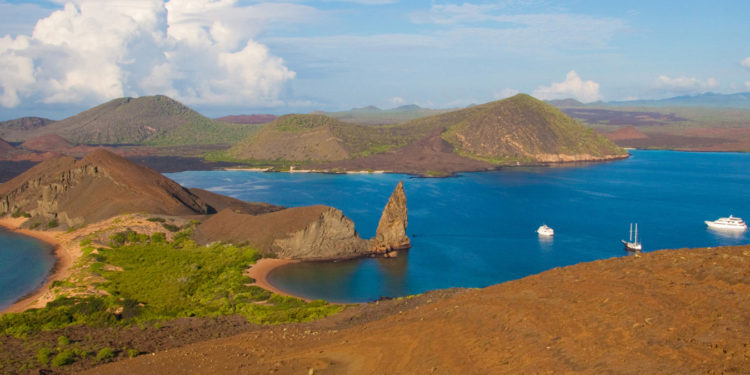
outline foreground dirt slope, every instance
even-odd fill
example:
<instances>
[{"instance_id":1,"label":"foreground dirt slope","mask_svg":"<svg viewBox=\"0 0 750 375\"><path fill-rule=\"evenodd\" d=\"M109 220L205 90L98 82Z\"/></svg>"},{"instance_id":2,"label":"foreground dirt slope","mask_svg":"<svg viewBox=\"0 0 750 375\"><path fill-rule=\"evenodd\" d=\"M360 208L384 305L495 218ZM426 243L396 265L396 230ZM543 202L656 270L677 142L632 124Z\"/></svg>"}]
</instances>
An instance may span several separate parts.
<instances>
[{"instance_id":1,"label":"foreground dirt slope","mask_svg":"<svg viewBox=\"0 0 750 375\"><path fill-rule=\"evenodd\" d=\"M91 369L91 374L172 374L195 373L207 374L266 373L289 374L370 374L436 373L440 374L599 373L641 374L652 373L750 373L750 246L688 250L669 250L560 268L512 282L457 294L373 321L340 329L323 321L314 330L307 326L272 327L236 336L208 341Z\"/></svg>"}]
</instances>

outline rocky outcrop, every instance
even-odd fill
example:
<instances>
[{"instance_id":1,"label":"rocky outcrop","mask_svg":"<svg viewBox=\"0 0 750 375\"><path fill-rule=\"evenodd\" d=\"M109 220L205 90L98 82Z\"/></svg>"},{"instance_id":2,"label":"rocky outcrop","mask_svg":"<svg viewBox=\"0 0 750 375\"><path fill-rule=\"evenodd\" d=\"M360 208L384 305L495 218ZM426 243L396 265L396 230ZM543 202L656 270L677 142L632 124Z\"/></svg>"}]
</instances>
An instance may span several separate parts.
<instances>
[{"instance_id":1,"label":"rocky outcrop","mask_svg":"<svg viewBox=\"0 0 750 375\"><path fill-rule=\"evenodd\" d=\"M395 250L407 249L411 247L409 238L406 234L407 222L407 211L406 198L402 182L400 181L394 190L387 203L383 212L377 228L376 235L370 242L371 251L377 254L387 254Z\"/></svg>"},{"instance_id":2,"label":"rocky outcrop","mask_svg":"<svg viewBox=\"0 0 750 375\"><path fill-rule=\"evenodd\" d=\"M328 207L322 211L317 219L310 222L304 229L291 233L288 237L275 240L273 245L280 257L296 259L313 259L350 258L366 255L368 251L367 241L360 238L355 229L354 223L339 210L332 207Z\"/></svg>"},{"instance_id":3,"label":"rocky outcrop","mask_svg":"<svg viewBox=\"0 0 750 375\"><path fill-rule=\"evenodd\" d=\"M94 222L125 213L144 212L169 215L191 215L208 213L209 206L199 198L175 182L154 171L100 148L79 161L69 157L60 157L43 162L0 186L0 213L21 213L30 217L28 225L47 225L53 221L62 226L70 227Z\"/></svg>"},{"instance_id":4,"label":"rocky outcrop","mask_svg":"<svg viewBox=\"0 0 750 375\"><path fill-rule=\"evenodd\" d=\"M225 209L205 221L196 228L193 238L201 245L217 241L236 243L247 243L261 251L265 255L272 255L279 258L312 260L350 258L369 255L368 242L360 238L354 227L354 223L339 210L332 207L318 205L314 206L289 208L273 212L256 215L244 213L231 209Z\"/></svg>"}]
</instances>

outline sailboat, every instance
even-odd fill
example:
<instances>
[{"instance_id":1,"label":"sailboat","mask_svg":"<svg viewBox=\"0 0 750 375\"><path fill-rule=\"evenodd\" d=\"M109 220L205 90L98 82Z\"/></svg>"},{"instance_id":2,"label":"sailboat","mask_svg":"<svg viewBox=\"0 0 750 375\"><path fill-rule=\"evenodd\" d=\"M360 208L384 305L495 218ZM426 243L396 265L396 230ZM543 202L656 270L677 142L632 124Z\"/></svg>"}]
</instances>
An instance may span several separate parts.
<instances>
[{"instance_id":1,"label":"sailboat","mask_svg":"<svg viewBox=\"0 0 750 375\"><path fill-rule=\"evenodd\" d=\"M633 223L630 223L630 234L629 241L622 240L626 251L640 252L642 249L642 244L638 242L638 227L636 222L635 225L635 233L633 230Z\"/></svg>"}]
</instances>

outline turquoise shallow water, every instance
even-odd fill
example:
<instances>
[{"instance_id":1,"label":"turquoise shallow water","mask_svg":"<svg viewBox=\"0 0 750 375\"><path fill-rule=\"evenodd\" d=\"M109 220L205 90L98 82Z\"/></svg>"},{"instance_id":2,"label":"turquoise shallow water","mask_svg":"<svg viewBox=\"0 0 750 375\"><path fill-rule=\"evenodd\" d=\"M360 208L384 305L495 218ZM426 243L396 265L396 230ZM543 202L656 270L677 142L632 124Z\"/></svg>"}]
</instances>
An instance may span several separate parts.
<instances>
[{"instance_id":1,"label":"turquoise shallow water","mask_svg":"<svg viewBox=\"0 0 750 375\"><path fill-rule=\"evenodd\" d=\"M0 228L0 310L9 306L19 298L37 289L44 281L53 267L55 262L51 247L43 242L29 237L19 235Z\"/></svg>"},{"instance_id":2,"label":"turquoise shallow water","mask_svg":"<svg viewBox=\"0 0 750 375\"><path fill-rule=\"evenodd\" d=\"M728 234L707 230L704 221L732 214L750 219L750 200L747 195L750 184L750 154L732 153L693 153L662 151L633 151L630 159L609 163L547 168L515 168L489 173L467 173L455 178L437 179L414 178L404 175L343 175L266 173L235 171L182 172L167 175L186 186L203 188L242 199L291 206L323 203L339 208L356 223L357 230L365 238L373 237L381 211L397 182L404 179L409 211L408 235L412 238L412 250L397 259L369 259L324 263L302 263L277 269L269 277L273 284L294 294L343 302L368 301L382 296L397 297L447 287L481 287L576 263L626 255L619 240L627 238L629 222L638 222L645 252L660 249L745 244L750 243L748 233ZM557 234L550 240L540 239L534 230L544 223L554 228Z\"/></svg>"}]
</instances>

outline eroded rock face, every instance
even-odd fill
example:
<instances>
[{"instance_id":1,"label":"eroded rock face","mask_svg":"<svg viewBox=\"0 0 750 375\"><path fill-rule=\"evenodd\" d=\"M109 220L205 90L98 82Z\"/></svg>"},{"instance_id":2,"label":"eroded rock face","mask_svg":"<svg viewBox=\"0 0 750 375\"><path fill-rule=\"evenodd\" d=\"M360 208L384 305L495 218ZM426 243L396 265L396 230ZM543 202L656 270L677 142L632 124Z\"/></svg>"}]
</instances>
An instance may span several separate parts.
<instances>
[{"instance_id":1,"label":"eroded rock face","mask_svg":"<svg viewBox=\"0 0 750 375\"><path fill-rule=\"evenodd\" d=\"M354 227L354 223L339 210L332 207L319 205L288 208L272 212L255 215L236 211L230 208L225 209L205 221L196 228L193 237L200 245L218 241L237 243L247 243L258 249L265 255L273 255L279 258L290 259L313 260L349 258L369 255L368 242L360 238Z\"/></svg>"},{"instance_id":2,"label":"eroded rock face","mask_svg":"<svg viewBox=\"0 0 750 375\"><path fill-rule=\"evenodd\" d=\"M26 222L28 226L43 225L55 219L64 228L94 222L125 213L142 212L171 215L185 215L206 214L209 208L203 201L173 181L156 172L127 160L108 151L100 149L91 153L80 161L69 157L61 157L43 162L11 180L0 185L0 213L23 213L31 218Z\"/></svg>"},{"instance_id":3,"label":"eroded rock face","mask_svg":"<svg viewBox=\"0 0 750 375\"><path fill-rule=\"evenodd\" d=\"M406 234L407 222L407 209L406 198L402 182L399 182L389 199L382 214L375 236L370 242L371 251L378 254L389 253L395 250L407 249L411 247L410 240Z\"/></svg>"},{"instance_id":4,"label":"eroded rock face","mask_svg":"<svg viewBox=\"0 0 750 375\"><path fill-rule=\"evenodd\" d=\"M288 237L275 240L273 244L277 254L280 258L305 259L326 259L355 257L366 255L368 251L368 242L360 238L355 229L354 223L339 210L329 207L320 214L317 220L312 221L302 230L293 233Z\"/></svg>"}]
</instances>

